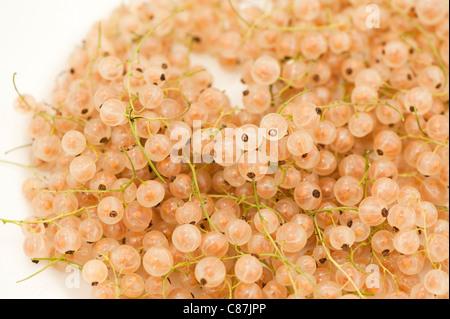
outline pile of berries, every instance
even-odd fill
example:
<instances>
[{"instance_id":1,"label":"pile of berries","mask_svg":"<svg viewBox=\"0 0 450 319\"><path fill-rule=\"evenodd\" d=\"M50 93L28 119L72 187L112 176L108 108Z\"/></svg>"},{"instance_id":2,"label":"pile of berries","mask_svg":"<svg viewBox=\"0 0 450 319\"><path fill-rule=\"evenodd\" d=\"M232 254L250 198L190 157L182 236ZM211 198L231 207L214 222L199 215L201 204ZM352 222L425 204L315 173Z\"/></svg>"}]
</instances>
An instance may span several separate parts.
<instances>
[{"instance_id":1,"label":"pile of berries","mask_svg":"<svg viewBox=\"0 0 450 319\"><path fill-rule=\"evenodd\" d=\"M92 298L250 299L425 298L449 298L449 3L445 0L269 0L256 7L236 0L182 0L178 1L145 1L117 8L109 18L96 24L70 57L65 72L58 77L50 103L38 102L30 95L18 93L15 109L32 115L28 133L33 140L30 164L39 174L26 180L22 190L35 209L25 221L4 221L20 225L25 236L24 252L33 262L63 270L68 264L82 269L82 277L92 286ZM213 75L203 67L190 64L190 53L211 54L225 69L242 73L242 105L232 105L227 94L213 86Z\"/></svg>"}]
</instances>

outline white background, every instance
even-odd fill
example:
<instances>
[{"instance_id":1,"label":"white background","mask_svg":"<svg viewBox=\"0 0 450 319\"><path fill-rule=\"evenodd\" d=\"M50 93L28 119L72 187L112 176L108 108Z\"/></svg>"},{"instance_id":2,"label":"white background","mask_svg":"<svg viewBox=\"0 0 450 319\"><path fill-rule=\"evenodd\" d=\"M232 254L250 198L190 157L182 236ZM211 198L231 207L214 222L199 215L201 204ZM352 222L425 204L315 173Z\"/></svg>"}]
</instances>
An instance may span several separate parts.
<instances>
[{"instance_id":1,"label":"white background","mask_svg":"<svg viewBox=\"0 0 450 319\"><path fill-rule=\"evenodd\" d=\"M16 96L12 82L13 73L17 72L16 82L21 93L30 93L39 101L48 99L56 76L64 69L66 60L73 48L81 42L93 23L100 19L107 18L112 9L121 4L124 0L16 0L12 1L0 0L0 147L0 159L28 164L29 148L6 155L5 151L31 142L26 132L30 118L16 113L11 105ZM22 283L15 282L37 272L44 265L34 265L23 255L22 246L24 238L19 227L12 225L4 225L0 223L0 298L90 298L90 288L81 280L81 288L69 289L66 284L66 279L71 274L49 269ZM0 163L0 217L6 219L21 220L32 213L30 205L23 197L21 192L22 182L31 175L26 170ZM223 73L217 63L209 57L195 56L192 63L205 65L215 76L215 87L226 89L234 105L239 104L242 90L239 74Z\"/></svg>"}]
</instances>

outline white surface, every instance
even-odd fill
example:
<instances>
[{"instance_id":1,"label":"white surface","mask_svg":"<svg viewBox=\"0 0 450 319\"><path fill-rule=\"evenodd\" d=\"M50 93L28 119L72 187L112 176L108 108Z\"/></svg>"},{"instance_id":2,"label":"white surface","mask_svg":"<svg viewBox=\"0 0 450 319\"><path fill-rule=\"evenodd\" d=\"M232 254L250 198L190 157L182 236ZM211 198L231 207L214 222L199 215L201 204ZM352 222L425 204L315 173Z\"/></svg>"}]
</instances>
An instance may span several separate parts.
<instances>
[{"instance_id":1,"label":"white surface","mask_svg":"<svg viewBox=\"0 0 450 319\"><path fill-rule=\"evenodd\" d=\"M108 16L112 9L121 4L124 0L17 0L12 1L0 0L0 38L2 42L0 50L0 159L28 164L29 148L7 155L3 154L9 149L32 142L27 135L27 128L30 118L16 113L11 105L16 96L12 82L12 76L17 71L16 82L21 93L31 93L38 101L48 99L56 76L63 70L67 58L75 46L80 43L93 23ZM15 283L41 269L44 265L34 265L23 255L22 246L24 238L19 227L10 224L4 225L0 223L0 298L90 298L90 288L80 279L80 288L67 288L66 281L72 273L64 273L49 269L22 283ZM21 191L22 182L31 174L24 169L0 163L0 217L5 219L20 220L29 215L32 211L30 206L23 197ZM223 90L230 96L233 104L240 104L241 94L243 87L240 83L240 75L223 73L215 59L203 56L192 57L192 63L206 66L216 76L214 86Z\"/></svg>"}]
</instances>

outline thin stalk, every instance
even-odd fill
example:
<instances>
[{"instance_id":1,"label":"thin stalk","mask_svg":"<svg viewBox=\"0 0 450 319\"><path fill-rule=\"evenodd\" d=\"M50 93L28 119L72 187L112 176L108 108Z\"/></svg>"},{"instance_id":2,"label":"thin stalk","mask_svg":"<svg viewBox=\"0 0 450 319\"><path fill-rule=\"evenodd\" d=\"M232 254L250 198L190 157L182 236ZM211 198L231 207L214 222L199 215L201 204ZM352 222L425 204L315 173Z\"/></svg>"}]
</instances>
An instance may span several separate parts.
<instances>
[{"instance_id":1,"label":"thin stalk","mask_svg":"<svg viewBox=\"0 0 450 319\"><path fill-rule=\"evenodd\" d=\"M39 173L34 166L28 165L26 165L9 161L5 160L0 160L0 163L8 164L11 165L26 169L30 171L36 176L42 179L47 179Z\"/></svg>"},{"instance_id":2,"label":"thin stalk","mask_svg":"<svg viewBox=\"0 0 450 319\"><path fill-rule=\"evenodd\" d=\"M188 164L191 170L193 176L193 180L195 188L196 196L200 202L202 209L204 213L205 217L210 225L214 230L214 231L218 232L218 230L215 226L213 222L211 220L208 213L207 212L203 201L204 199L202 195L201 194L197 178L197 174L195 168L195 166L189 161L187 161Z\"/></svg>"},{"instance_id":3,"label":"thin stalk","mask_svg":"<svg viewBox=\"0 0 450 319\"><path fill-rule=\"evenodd\" d=\"M66 259L65 260L65 255L64 255L57 258L47 258L43 259L45 258L38 259L40 258L33 259L37 261L42 260L49 260L50 262L49 264L44 267L40 270L33 274L21 280L17 281L17 283L20 283L25 281L35 276L49 268L58 262L63 262L67 263L71 265L77 265L79 269L83 268L81 266L75 263L71 262Z\"/></svg>"},{"instance_id":4,"label":"thin stalk","mask_svg":"<svg viewBox=\"0 0 450 319\"><path fill-rule=\"evenodd\" d=\"M7 155L10 153L14 152L14 151L30 147L34 144L33 143L29 143L29 144L24 145L13 148L7 151L6 150L4 154Z\"/></svg>"},{"instance_id":5,"label":"thin stalk","mask_svg":"<svg viewBox=\"0 0 450 319\"><path fill-rule=\"evenodd\" d=\"M425 136L427 136L427 135L424 130L423 130L421 126L420 121L417 110L417 107L415 106L413 106L414 109L414 113L418 127L421 133Z\"/></svg>"},{"instance_id":6,"label":"thin stalk","mask_svg":"<svg viewBox=\"0 0 450 319\"><path fill-rule=\"evenodd\" d=\"M148 156L145 151L145 149L140 141L140 139L138 135L137 135L134 119L128 118L128 121L131 128L132 133L135 139L137 144L143 153L149 165L155 173L160 180L164 183L167 183L157 170L153 163Z\"/></svg>"},{"instance_id":7,"label":"thin stalk","mask_svg":"<svg viewBox=\"0 0 450 319\"><path fill-rule=\"evenodd\" d=\"M308 92L315 91L312 89L308 89L310 90L306 90L299 93L295 95L286 102L284 103L282 107L278 112L278 114L282 114L282 113L288 104L292 102L293 100L299 96L300 96Z\"/></svg>"},{"instance_id":8,"label":"thin stalk","mask_svg":"<svg viewBox=\"0 0 450 319\"><path fill-rule=\"evenodd\" d=\"M19 91L17 87L15 82L15 78L17 74L18 73L14 73L13 76L13 82L14 88L16 92L21 99L30 110L32 110L33 109L23 96Z\"/></svg>"}]
</instances>

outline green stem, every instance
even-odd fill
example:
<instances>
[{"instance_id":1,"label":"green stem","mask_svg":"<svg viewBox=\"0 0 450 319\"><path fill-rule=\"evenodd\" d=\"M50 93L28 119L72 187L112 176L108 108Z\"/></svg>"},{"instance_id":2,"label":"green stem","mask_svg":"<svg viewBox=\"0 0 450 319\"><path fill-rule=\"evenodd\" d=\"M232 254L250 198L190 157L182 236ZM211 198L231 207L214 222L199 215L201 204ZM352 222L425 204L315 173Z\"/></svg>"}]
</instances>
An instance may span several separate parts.
<instances>
[{"instance_id":1,"label":"green stem","mask_svg":"<svg viewBox=\"0 0 450 319\"><path fill-rule=\"evenodd\" d=\"M254 193L254 197L259 217L261 219L264 233L274 247L280 258L285 265L288 271L289 276L295 293L297 293L297 290L294 281L290 272L290 267L293 267L295 271L304 277L314 288L320 297L322 296L316 285L314 283L300 268L286 259L282 250L278 246L272 237L268 232L264 222L264 219L261 213L258 195L257 194L256 182L254 180L252 181Z\"/></svg>"},{"instance_id":2,"label":"green stem","mask_svg":"<svg viewBox=\"0 0 450 319\"><path fill-rule=\"evenodd\" d=\"M159 173L153 163L148 156L145 151L145 149L140 141L140 139L138 135L137 134L135 126L134 119L128 118L128 121L131 128L131 130L137 144L143 153L149 165L155 173L158 178L164 183L166 183L166 182L162 176Z\"/></svg>"},{"instance_id":3,"label":"green stem","mask_svg":"<svg viewBox=\"0 0 450 319\"><path fill-rule=\"evenodd\" d=\"M76 267L80 270L82 270L83 266L79 264L68 260L64 258L65 259L61 259L60 262L63 262L69 265ZM56 259L54 258L34 258L33 261L53 261Z\"/></svg>"},{"instance_id":4,"label":"green stem","mask_svg":"<svg viewBox=\"0 0 450 319\"><path fill-rule=\"evenodd\" d=\"M16 147L7 151L6 150L4 154L7 155L10 153L14 152L14 151L30 147L34 144L32 143L30 143L28 144Z\"/></svg>"},{"instance_id":5,"label":"green stem","mask_svg":"<svg viewBox=\"0 0 450 319\"><path fill-rule=\"evenodd\" d=\"M270 27L270 26L265 29L270 30L277 30L285 32L294 32L313 31L317 31L315 32L321 31L325 31L330 29L337 28L344 26L346 24L343 22L339 22L337 23L333 23L325 25L319 26L315 26L311 25L298 27Z\"/></svg>"},{"instance_id":6,"label":"green stem","mask_svg":"<svg viewBox=\"0 0 450 319\"><path fill-rule=\"evenodd\" d=\"M95 206L85 207L83 207L77 210L68 213L64 213L60 215L53 218L44 220L28 221L20 220L22 221L12 220L0 219L0 221L4 224L8 224L6 223L13 224L18 226L22 226L25 224L50 224L57 220L61 219L65 217L72 216L82 212L86 210L86 211L90 209L95 208L98 206L96 204Z\"/></svg>"},{"instance_id":7,"label":"green stem","mask_svg":"<svg viewBox=\"0 0 450 319\"><path fill-rule=\"evenodd\" d=\"M98 31L98 35L97 46L96 50L95 55L89 66L89 67L88 71L83 79L80 83L79 86L83 86L82 85L92 74L94 66L98 58L101 46L102 32L102 27L101 22L99 22Z\"/></svg>"},{"instance_id":8,"label":"green stem","mask_svg":"<svg viewBox=\"0 0 450 319\"><path fill-rule=\"evenodd\" d=\"M448 149L449 147L448 145L449 141L446 141L445 144L429 138L424 136L406 135L404 136L402 136L401 139L410 138L414 139L418 139L424 141L428 143L433 143L441 147L446 148Z\"/></svg>"},{"instance_id":9,"label":"green stem","mask_svg":"<svg viewBox=\"0 0 450 319\"><path fill-rule=\"evenodd\" d=\"M233 4L231 0L228 0L228 2L230 6L233 11L241 21L245 23L248 27L251 27L251 23L246 20L238 11Z\"/></svg>"},{"instance_id":10,"label":"green stem","mask_svg":"<svg viewBox=\"0 0 450 319\"><path fill-rule=\"evenodd\" d=\"M14 73L13 76L13 82L14 88L16 92L21 99L30 110L32 110L32 107L30 105L19 91L17 87L15 82L15 78L17 74L18 73Z\"/></svg>"},{"instance_id":11,"label":"green stem","mask_svg":"<svg viewBox=\"0 0 450 319\"><path fill-rule=\"evenodd\" d=\"M352 284L358 294L362 299L366 299L351 277L345 272L342 268L332 257L324 241L324 237L322 233L322 232L318 226L316 219L316 216L314 216L314 222L316 230L316 233L319 235L321 244L324 248L325 253L326 253L328 258L335 267L339 270L347 277L348 283Z\"/></svg>"},{"instance_id":12,"label":"green stem","mask_svg":"<svg viewBox=\"0 0 450 319\"><path fill-rule=\"evenodd\" d=\"M58 262L62 261L63 263L66 259L65 260L65 255L55 259L45 259L47 260L51 260L51 262L40 270L24 279L17 281L17 283L20 283L25 281L37 275L50 267ZM45 260L43 259L33 259L36 260ZM77 265L80 267L82 266Z\"/></svg>"},{"instance_id":13,"label":"green stem","mask_svg":"<svg viewBox=\"0 0 450 319\"><path fill-rule=\"evenodd\" d=\"M357 212L358 210L357 208L353 207L335 207L337 208L327 209L322 209L310 211L307 212L308 217L309 216L316 215L317 213L326 212L331 213L334 211L344 211L348 210Z\"/></svg>"},{"instance_id":14,"label":"green stem","mask_svg":"<svg viewBox=\"0 0 450 319\"><path fill-rule=\"evenodd\" d=\"M9 161L4 160L0 160L0 164L1 163L7 164L15 166L29 170L36 176L42 179L47 179L39 173L34 166L28 165L26 165Z\"/></svg>"},{"instance_id":15,"label":"green stem","mask_svg":"<svg viewBox=\"0 0 450 319\"><path fill-rule=\"evenodd\" d=\"M219 232L210 218L204 204L204 199L202 195L201 194L197 178L195 167L190 161L187 161L188 164L191 170L193 176L193 180L196 194L195 195L200 202L202 209L204 213L205 217L210 225L214 230L214 231Z\"/></svg>"},{"instance_id":16,"label":"green stem","mask_svg":"<svg viewBox=\"0 0 450 319\"><path fill-rule=\"evenodd\" d=\"M277 98L281 97L292 85L293 84L298 81L302 78L307 76L311 70L315 67L318 61L314 61L308 68L307 70L306 70L296 78L291 80L281 78L279 79L283 81L288 83L277 93Z\"/></svg>"},{"instance_id":17,"label":"green stem","mask_svg":"<svg viewBox=\"0 0 450 319\"><path fill-rule=\"evenodd\" d=\"M364 175L362 179L358 184L358 187L364 184L364 198L368 197L367 196L367 182L368 172L371 164L370 163L370 158L369 160L370 152L371 151L366 151L365 156L366 162L365 166L365 170Z\"/></svg>"},{"instance_id":18,"label":"green stem","mask_svg":"<svg viewBox=\"0 0 450 319\"><path fill-rule=\"evenodd\" d=\"M167 84L174 83L176 83L182 80L183 79L191 77L196 74L201 72L208 71L204 68L201 68L194 71L187 73L180 77L179 78L167 81Z\"/></svg>"},{"instance_id":19,"label":"green stem","mask_svg":"<svg viewBox=\"0 0 450 319\"><path fill-rule=\"evenodd\" d=\"M414 112L417 124L420 131L424 136L428 136L427 135L423 129L422 128L420 122L419 115L418 117L417 107L415 106L413 106L414 110Z\"/></svg>"},{"instance_id":20,"label":"green stem","mask_svg":"<svg viewBox=\"0 0 450 319\"><path fill-rule=\"evenodd\" d=\"M315 91L312 89L308 89L310 90L306 90L299 93L295 95L286 102L284 103L282 107L278 112L278 114L282 114L282 113L288 104L292 102L293 100L299 96L300 96L308 92Z\"/></svg>"}]
</instances>

